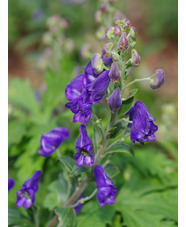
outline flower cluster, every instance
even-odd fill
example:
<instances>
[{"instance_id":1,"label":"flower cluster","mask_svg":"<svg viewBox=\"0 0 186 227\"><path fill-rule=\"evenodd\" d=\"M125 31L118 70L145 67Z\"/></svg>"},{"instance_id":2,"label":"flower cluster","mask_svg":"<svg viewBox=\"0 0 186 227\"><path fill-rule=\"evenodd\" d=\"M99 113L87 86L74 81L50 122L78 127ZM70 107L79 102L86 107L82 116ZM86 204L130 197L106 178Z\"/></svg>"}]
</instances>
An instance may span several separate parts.
<instances>
[{"instance_id":1,"label":"flower cluster","mask_svg":"<svg viewBox=\"0 0 186 227\"><path fill-rule=\"evenodd\" d=\"M92 104L95 104L101 101L103 98L110 81L109 76L109 70L104 70L103 65L109 66L112 62L111 58L109 59L105 59L98 54L95 54L91 60L84 69L84 73L77 76L68 84L65 91L65 95L69 102L65 105L66 107L67 108L71 110L74 114L73 121L73 123L78 122L79 122L84 125L84 124L88 122L91 117L91 108Z\"/></svg>"},{"instance_id":2,"label":"flower cluster","mask_svg":"<svg viewBox=\"0 0 186 227\"><path fill-rule=\"evenodd\" d=\"M25 209L31 207L35 200L35 193L37 192L38 188L38 183L40 179L41 173L41 171L39 170L37 171L35 171L32 177L24 182L23 185L20 190L16 192L17 197L16 206L16 207L20 207L21 206Z\"/></svg>"}]
</instances>

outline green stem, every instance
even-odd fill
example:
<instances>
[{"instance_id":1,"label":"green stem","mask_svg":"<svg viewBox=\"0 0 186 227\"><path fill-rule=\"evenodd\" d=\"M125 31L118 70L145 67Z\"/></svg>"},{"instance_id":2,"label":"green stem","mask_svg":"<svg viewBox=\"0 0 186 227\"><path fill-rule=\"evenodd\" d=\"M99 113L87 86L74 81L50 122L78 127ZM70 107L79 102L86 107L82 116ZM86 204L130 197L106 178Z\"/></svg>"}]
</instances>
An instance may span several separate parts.
<instances>
[{"instance_id":1,"label":"green stem","mask_svg":"<svg viewBox=\"0 0 186 227\"><path fill-rule=\"evenodd\" d=\"M74 204L70 206L69 207L73 208L77 206L79 203L85 203L83 202L90 200L93 196L94 198L94 196L96 193L97 191L97 187L92 193L91 195L90 193L90 196L83 198L79 200Z\"/></svg>"},{"instance_id":2,"label":"green stem","mask_svg":"<svg viewBox=\"0 0 186 227\"><path fill-rule=\"evenodd\" d=\"M150 80L150 77L147 78L137 79L136 79L133 81L129 83L125 86L124 85L124 89L125 89L133 84L137 82L148 81Z\"/></svg>"}]
</instances>

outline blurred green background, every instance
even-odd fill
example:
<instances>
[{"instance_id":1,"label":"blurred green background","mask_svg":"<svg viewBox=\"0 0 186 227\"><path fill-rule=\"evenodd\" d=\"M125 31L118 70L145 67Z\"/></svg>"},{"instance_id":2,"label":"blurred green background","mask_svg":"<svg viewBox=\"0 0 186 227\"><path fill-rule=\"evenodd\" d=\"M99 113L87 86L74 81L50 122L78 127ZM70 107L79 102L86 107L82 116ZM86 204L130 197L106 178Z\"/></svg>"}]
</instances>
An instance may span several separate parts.
<instances>
[{"instance_id":1,"label":"blurred green background","mask_svg":"<svg viewBox=\"0 0 186 227\"><path fill-rule=\"evenodd\" d=\"M64 90L68 82L75 76L82 72L89 59L82 57L82 45L88 43L92 53L101 51L104 42L100 42L96 36L96 32L100 25L94 21L95 13L100 7L102 1L80 0L9 0L8 4L9 10L8 20L9 67L9 166L9 176L16 180L15 186L9 194L9 205L14 208L15 198L15 193L21 186L24 180L28 179L36 169L42 169L43 173L36 201L37 206L43 207L40 211L40 217L44 224L53 216L50 211L64 201L65 197L55 202L56 194L48 193L54 190L56 179L61 168L57 164L57 156L54 152L51 158L38 157L37 153L41 134L55 127L60 126L69 128L71 136L60 149L61 153L71 157L75 151L74 144L78 134L78 125L71 122L73 114L65 110L64 106L65 102ZM117 0L113 4L118 13L130 19L132 24L137 30L137 44L136 48L141 57L141 63L139 67L134 69L129 79L151 76L158 67L165 70L165 84L159 89L152 91L147 83L137 84L139 90L135 99L143 101L155 118L159 128L156 142L143 147L139 145L135 145L136 158L119 155L112 160L121 171L113 180L119 189L118 202L122 201L125 196L129 199L128 210L119 203L113 208L108 208L106 212L110 214L109 218L104 217L98 226L111 226L120 227L124 221L126 227L177 226L177 155L177 123L178 59L178 2L174 0L163 1L159 0ZM96 213L103 215L97 206L96 202L94 201L84 206L84 211L94 205L95 209L90 214L99 223ZM93 226L84 213L77 218L82 226ZM88 132L91 138L92 131L89 127ZM99 113L103 118L106 113ZM26 215L24 210L20 208L21 212ZM148 193L157 191L161 193ZM148 203L152 199L152 204Z\"/></svg>"}]
</instances>

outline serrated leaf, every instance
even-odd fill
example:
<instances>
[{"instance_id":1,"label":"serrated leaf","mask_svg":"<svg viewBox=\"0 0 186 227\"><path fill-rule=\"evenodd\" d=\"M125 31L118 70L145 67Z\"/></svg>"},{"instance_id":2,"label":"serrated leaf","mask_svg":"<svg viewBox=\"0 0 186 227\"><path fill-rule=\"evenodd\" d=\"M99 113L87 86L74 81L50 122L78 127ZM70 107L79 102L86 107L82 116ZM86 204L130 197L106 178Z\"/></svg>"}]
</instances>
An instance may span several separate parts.
<instances>
[{"instance_id":1,"label":"serrated leaf","mask_svg":"<svg viewBox=\"0 0 186 227\"><path fill-rule=\"evenodd\" d=\"M89 201L88 203L84 204L82 208L81 207L81 212L78 216L77 214L77 227L105 227L107 223L108 224L112 224L112 218L113 218L115 214L115 208L114 210L113 206L106 206L103 208L99 206L98 202Z\"/></svg>"},{"instance_id":2,"label":"serrated leaf","mask_svg":"<svg viewBox=\"0 0 186 227\"><path fill-rule=\"evenodd\" d=\"M112 164L107 164L105 168L104 169L107 174L110 178L112 178L118 174L119 174L120 171L118 167Z\"/></svg>"},{"instance_id":3,"label":"serrated leaf","mask_svg":"<svg viewBox=\"0 0 186 227\"><path fill-rule=\"evenodd\" d=\"M58 227L76 227L76 217L75 212L73 208L59 208L55 210L56 215L57 214L59 222L57 226Z\"/></svg>"},{"instance_id":4,"label":"serrated leaf","mask_svg":"<svg viewBox=\"0 0 186 227\"><path fill-rule=\"evenodd\" d=\"M122 100L122 105L120 110L119 111L119 115L124 116L125 116L125 113L129 110L132 105L134 98L134 96L126 100Z\"/></svg>"},{"instance_id":5,"label":"serrated leaf","mask_svg":"<svg viewBox=\"0 0 186 227\"><path fill-rule=\"evenodd\" d=\"M16 225L26 227L32 227L33 225L34 224L30 222L28 218L24 216L18 208L16 209L9 207L8 210L8 226Z\"/></svg>"},{"instance_id":6,"label":"serrated leaf","mask_svg":"<svg viewBox=\"0 0 186 227\"><path fill-rule=\"evenodd\" d=\"M132 97L137 93L138 89L137 88L132 90L127 94L127 96L124 100L130 99Z\"/></svg>"},{"instance_id":7,"label":"serrated leaf","mask_svg":"<svg viewBox=\"0 0 186 227\"><path fill-rule=\"evenodd\" d=\"M115 144L109 148L107 152L111 151L115 152L113 151L119 151L128 152L132 154L133 155L134 155L134 151L133 151L132 147L131 147L128 145L121 142L119 142Z\"/></svg>"}]
</instances>

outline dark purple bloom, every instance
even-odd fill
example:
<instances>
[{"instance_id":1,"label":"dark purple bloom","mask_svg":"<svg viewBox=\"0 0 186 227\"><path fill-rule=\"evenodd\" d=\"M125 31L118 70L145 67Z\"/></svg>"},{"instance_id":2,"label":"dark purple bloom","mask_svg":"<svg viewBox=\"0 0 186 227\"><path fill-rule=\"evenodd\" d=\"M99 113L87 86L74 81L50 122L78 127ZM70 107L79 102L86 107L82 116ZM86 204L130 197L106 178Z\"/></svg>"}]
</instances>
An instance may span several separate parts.
<instances>
[{"instance_id":1,"label":"dark purple bloom","mask_svg":"<svg viewBox=\"0 0 186 227\"><path fill-rule=\"evenodd\" d=\"M82 206L84 205L81 203L80 203L75 207L74 208L74 209L77 215L78 214L79 214ZM78 199L77 199L75 203L79 200L83 198L83 195L80 195Z\"/></svg>"},{"instance_id":2,"label":"dark purple bloom","mask_svg":"<svg viewBox=\"0 0 186 227\"><path fill-rule=\"evenodd\" d=\"M40 141L40 150L38 152L41 156L48 157L58 148L65 139L69 136L69 132L66 128L58 127L44 134L42 134Z\"/></svg>"},{"instance_id":3,"label":"dark purple bloom","mask_svg":"<svg viewBox=\"0 0 186 227\"><path fill-rule=\"evenodd\" d=\"M147 108L142 102L138 101L136 101L133 108L132 106L129 111L125 114L128 115L129 115L129 120L133 122L131 123L129 123L130 131L130 137L133 144L134 146L135 142L135 141L140 142L143 146L144 142L153 142L156 138L156 136L154 134L158 129L157 125L156 125L152 122L156 120L152 117Z\"/></svg>"},{"instance_id":4,"label":"dark purple bloom","mask_svg":"<svg viewBox=\"0 0 186 227\"><path fill-rule=\"evenodd\" d=\"M100 165L96 165L94 168L94 175L96 183L97 189L97 199L100 205L100 206L104 207L104 205L112 204L116 201L114 196L117 192L117 190L114 186L113 188L113 183L111 179L107 176L104 170Z\"/></svg>"},{"instance_id":5,"label":"dark purple bloom","mask_svg":"<svg viewBox=\"0 0 186 227\"><path fill-rule=\"evenodd\" d=\"M16 192L17 198L16 205L15 203L16 207L20 207L21 206L25 209L31 207L35 200L35 194L38 189L38 183L40 179L41 173L41 171L39 170L37 171L35 171L32 177L23 183L23 185L20 190Z\"/></svg>"},{"instance_id":6,"label":"dark purple bloom","mask_svg":"<svg viewBox=\"0 0 186 227\"><path fill-rule=\"evenodd\" d=\"M116 111L120 109L122 102L120 95L120 89L118 88L117 87L114 91L109 97L107 101L108 104L111 111Z\"/></svg>"},{"instance_id":7,"label":"dark purple bloom","mask_svg":"<svg viewBox=\"0 0 186 227\"><path fill-rule=\"evenodd\" d=\"M95 104L101 101L103 98L105 94L105 93L110 81L109 77L108 73L109 75L109 70L107 70L103 72L99 75L99 77L95 79L91 85L90 90L89 88L90 92L90 99L91 103Z\"/></svg>"},{"instance_id":8,"label":"dark purple bloom","mask_svg":"<svg viewBox=\"0 0 186 227\"><path fill-rule=\"evenodd\" d=\"M157 69L155 74L152 76L151 75L150 82L150 86L153 90L158 88L161 87L164 82L164 71L161 69Z\"/></svg>"},{"instance_id":9,"label":"dark purple bloom","mask_svg":"<svg viewBox=\"0 0 186 227\"><path fill-rule=\"evenodd\" d=\"M76 160L76 165L78 168L82 166L83 164L87 166L92 166L94 162L94 156L92 152L92 143L90 138L88 137L86 129L84 125L80 125L79 128L80 135L76 141L75 145L77 153L76 153L73 155Z\"/></svg>"},{"instance_id":10,"label":"dark purple bloom","mask_svg":"<svg viewBox=\"0 0 186 227\"><path fill-rule=\"evenodd\" d=\"M10 178L8 178L8 191L9 191L13 188L14 184L14 180Z\"/></svg>"}]
</instances>

